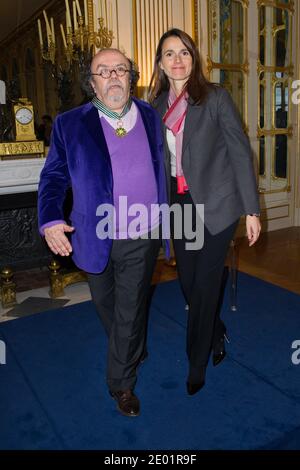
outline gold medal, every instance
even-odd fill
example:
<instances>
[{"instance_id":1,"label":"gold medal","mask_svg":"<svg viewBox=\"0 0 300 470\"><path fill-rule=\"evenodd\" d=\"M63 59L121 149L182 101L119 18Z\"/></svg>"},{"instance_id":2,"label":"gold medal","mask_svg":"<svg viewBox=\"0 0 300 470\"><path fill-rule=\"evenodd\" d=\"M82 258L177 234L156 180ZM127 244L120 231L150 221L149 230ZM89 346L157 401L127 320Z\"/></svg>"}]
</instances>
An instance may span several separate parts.
<instances>
[{"instance_id":1,"label":"gold medal","mask_svg":"<svg viewBox=\"0 0 300 470\"><path fill-rule=\"evenodd\" d=\"M120 119L120 121L118 121L117 126L118 126L115 131L116 136L120 137L121 138L125 136L126 136L127 132L125 128L123 127L123 123Z\"/></svg>"},{"instance_id":2,"label":"gold medal","mask_svg":"<svg viewBox=\"0 0 300 470\"><path fill-rule=\"evenodd\" d=\"M119 138L126 136L127 132L124 127L118 127L115 131L116 136L121 137Z\"/></svg>"},{"instance_id":3,"label":"gold medal","mask_svg":"<svg viewBox=\"0 0 300 470\"><path fill-rule=\"evenodd\" d=\"M131 108L131 106L132 102L130 98L129 99L121 113L117 113L113 111L108 109L95 95L92 101L93 105L100 111L107 116L112 119L116 119L117 121L117 126L115 130L115 135L120 138L121 138L127 135L127 132L124 126L122 119L128 112Z\"/></svg>"},{"instance_id":4,"label":"gold medal","mask_svg":"<svg viewBox=\"0 0 300 470\"><path fill-rule=\"evenodd\" d=\"M92 101L93 105L100 111L107 116L112 119L116 119L117 121L117 126L115 130L115 135L120 138L121 138L127 135L127 132L124 126L122 119L128 112L131 108L131 106L132 102L130 98L129 99L121 113L117 113L113 111L108 109L95 95Z\"/></svg>"}]
</instances>

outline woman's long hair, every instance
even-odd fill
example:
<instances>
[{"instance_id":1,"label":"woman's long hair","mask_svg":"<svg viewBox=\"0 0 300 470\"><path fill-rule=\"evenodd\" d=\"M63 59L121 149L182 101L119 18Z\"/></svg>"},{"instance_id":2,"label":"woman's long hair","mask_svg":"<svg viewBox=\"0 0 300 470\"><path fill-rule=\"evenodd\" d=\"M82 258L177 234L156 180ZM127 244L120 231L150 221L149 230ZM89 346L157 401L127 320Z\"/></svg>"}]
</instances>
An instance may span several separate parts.
<instances>
[{"instance_id":1,"label":"woman's long hair","mask_svg":"<svg viewBox=\"0 0 300 470\"><path fill-rule=\"evenodd\" d=\"M189 52L192 58L192 67L191 74L185 86L190 98L194 104L199 104L203 102L209 91L209 90L215 86L205 78L203 71L202 64L199 52L192 38L185 32L174 27L163 34L159 41L155 57L154 70L150 81L148 98L150 103L153 103L158 96L164 91L168 91L170 87L169 79L159 65L162 58L162 48L165 40L170 37L178 37L182 42Z\"/></svg>"}]
</instances>

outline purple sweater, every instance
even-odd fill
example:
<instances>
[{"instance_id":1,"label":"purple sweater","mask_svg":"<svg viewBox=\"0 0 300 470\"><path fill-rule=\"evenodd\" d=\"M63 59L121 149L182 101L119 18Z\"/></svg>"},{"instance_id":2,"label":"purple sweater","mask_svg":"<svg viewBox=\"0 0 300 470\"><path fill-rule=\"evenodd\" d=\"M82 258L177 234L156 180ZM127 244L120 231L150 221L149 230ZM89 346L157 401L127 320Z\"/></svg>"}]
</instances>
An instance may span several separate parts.
<instances>
[{"instance_id":1,"label":"purple sweater","mask_svg":"<svg viewBox=\"0 0 300 470\"><path fill-rule=\"evenodd\" d=\"M138 113L136 123L126 136L122 138L116 136L115 131L112 127L105 119L101 119L101 122L109 151L111 159L113 178L114 183L113 190L114 205L116 213L116 230L114 238L121 239L125 239L133 235L132 230L128 229L128 225L134 220L136 220L135 228L140 235L144 234L156 228L159 224L159 217L155 216L152 222L150 217L151 211L151 204L157 204L158 201L156 181L152 162L150 149L147 136L140 113ZM141 212L132 207L132 215L127 216L126 211L126 207L122 208L119 215L119 196L126 196L128 209L134 204L142 204L147 211L148 217L143 217Z\"/></svg>"},{"instance_id":2,"label":"purple sweater","mask_svg":"<svg viewBox=\"0 0 300 470\"><path fill-rule=\"evenodd\" d=\"M138 111L137 120L134 126L124 138L117 137L113 128L105 119L100 119L103 129L110 155L113 175L114 187L113 191L114 205L116 213L116 221L114 239L127 239L132 232L128 233L128 224L138 217L141 223L134 225L140 236L156 228L159 224L159 215L155 214L151 217L151 204L157 204L158 200L155 177L147 135L139 112ZM128 209L133 204L142 204L147 209L148 217L139 217L139 212L133 210L134 215L128 216ZM127 196L127 214L122 209L119 216L119 196ZM57 220L44 224L40 229L41 235L44 235L44 229L60 223L66 223L62 220Z\"/></svg>"}]
</instances>

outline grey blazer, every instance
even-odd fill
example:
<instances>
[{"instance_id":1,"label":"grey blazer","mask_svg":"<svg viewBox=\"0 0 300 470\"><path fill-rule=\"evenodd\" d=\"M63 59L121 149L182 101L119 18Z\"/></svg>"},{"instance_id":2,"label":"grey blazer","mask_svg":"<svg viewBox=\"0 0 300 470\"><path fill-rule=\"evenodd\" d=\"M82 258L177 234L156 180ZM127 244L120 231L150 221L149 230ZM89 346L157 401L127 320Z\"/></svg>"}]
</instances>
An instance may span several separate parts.
<instances>
[{"instance_id":1,"label":"grey blazer","mask_svg":"<svg viewBox=\"0 0 300 470\"><path fill-rule=\"evenodd\" d=\"M194 204L204 204L205 225L213 235L222 231L244 214L259 213L259 201L251 148L248 139L244 133L238 112L228 92L223 88L216 86L208 95L204 103L200 105L193 105L189 104L186 118L183 139L182 167ZM155 101L154 106L163 118L167 108L168 92L163 92ZM168 188L170 195L170 157L166 137L166 128L164 128L165 144L165 160Z\"/></svg>"}]
</instances>

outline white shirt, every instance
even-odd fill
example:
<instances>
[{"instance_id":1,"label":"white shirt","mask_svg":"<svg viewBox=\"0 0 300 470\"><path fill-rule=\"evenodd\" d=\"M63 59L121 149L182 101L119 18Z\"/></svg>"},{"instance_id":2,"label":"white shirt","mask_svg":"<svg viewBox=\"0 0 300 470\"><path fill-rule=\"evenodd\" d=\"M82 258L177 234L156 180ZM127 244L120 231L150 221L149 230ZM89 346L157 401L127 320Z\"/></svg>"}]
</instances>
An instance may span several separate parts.
<instances>
[{"instance_id":1,"label":"white shirt","mask_svg":"<svg viewBox=\"0 0 300 470\"><path fill-rule=\"evenodd\" d=\"M173 133L170 129L167 129L166 134L168 146L170 152L171 162L171 176L176 177L176 139Z\"/></svg>"},{"instance_id":2,"label":"white shirt","mask_svg":"<svg viewBox=\"0 0 300 470\"><path fill-rule=\"evenodd\" d=\"M122 122L122 127L128 132L133 129L136 123L138 110L136 105L133 101L130 109L123 118L119 120L117 119L111 118L109 117L99 110L98 111L101 120L102 118L106 119L106 120L115 130L119 127L118 123Z\"/></svg>"}]
</instances>

